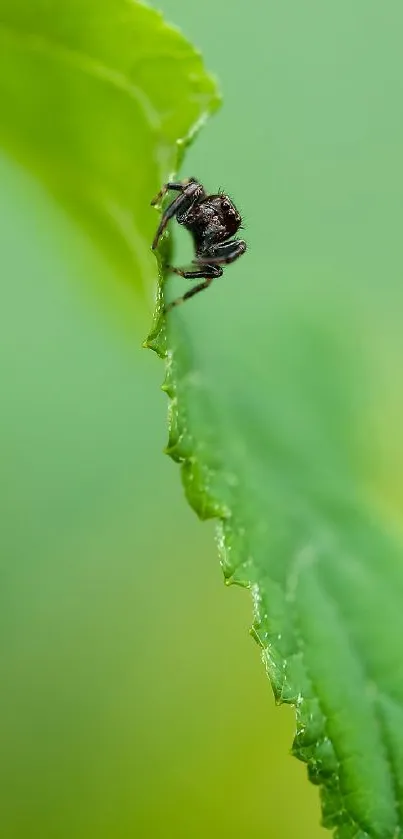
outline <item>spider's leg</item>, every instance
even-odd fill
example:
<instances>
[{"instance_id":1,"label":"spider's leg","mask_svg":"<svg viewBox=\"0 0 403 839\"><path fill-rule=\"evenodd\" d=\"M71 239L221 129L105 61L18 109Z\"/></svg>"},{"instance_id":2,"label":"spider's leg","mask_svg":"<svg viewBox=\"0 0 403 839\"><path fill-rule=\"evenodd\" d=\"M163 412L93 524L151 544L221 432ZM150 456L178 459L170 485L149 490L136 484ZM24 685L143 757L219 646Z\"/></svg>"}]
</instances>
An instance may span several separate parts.
<instances>
[{"instance_id":1,"label":"spider's leg","mask_svg":"<svg viewBox=\"0 0 403 839\"><path fill-rule=\"evenodd\" d=\"M169 182L165 183L155 197L150 203L152 207L160 203L165 195L169 190L181 192L186 188L189 183L197 181L193 178L189 178L179 182Z\"/></svg>"},{"instance_id":2,"label":"spider's leg","mask_svg":"<svg viewBox=\"0 0 403 839\"><path fill-rule=\"evenodd\" d=\"M168 270L186 279L190 279L207 278L211 276L211 280L222 275L223 271L220 266L210 265L199 266L199 269L182 269L171 266L167 266Z\"/></svg>"},{"instance_id":3,"label":"spider's leg","mask_svg":"<svg viewBox=\"0 0 403 839\"><path fill-rule=\"evenodd\" d=\"M163 214L152 244L153 251L157 246L158 242L168 223L171 218L178 214L184 215L194 202L199 196L202 190L201 185L194 181L187 184L183 189L181 194L171 202Z\"/></svg>"},{"instance_id":4,"label":"spider's leg","mask_svg":"<svg viewBox=\"0 0 403 839\"><path fill-rule=\"evenodd\" d=\"M216 245L212 245L203 255L197 257L197 263L202 264L215 265L230 264L242 255L246 250L246 244L244 240L233 240Z\"/></svg>"},{"instance_id":5,"label":"spider's leg","mask_svg":"<svg viewBox=\"0 0 403 839\"><path fill-rule=\"evenodd\" d=\"M223 272L220 266L206 265L204 270L200 270L188 271L171 267L171 271L185 278L190 279L204 278L204 282L198 284L192 288L181 297L177 298L165 307L165 313L169 311L173 308L181 304L204 289L208 288L212 281L216 278L222 275Z\"/></svg>"}]
</instances>

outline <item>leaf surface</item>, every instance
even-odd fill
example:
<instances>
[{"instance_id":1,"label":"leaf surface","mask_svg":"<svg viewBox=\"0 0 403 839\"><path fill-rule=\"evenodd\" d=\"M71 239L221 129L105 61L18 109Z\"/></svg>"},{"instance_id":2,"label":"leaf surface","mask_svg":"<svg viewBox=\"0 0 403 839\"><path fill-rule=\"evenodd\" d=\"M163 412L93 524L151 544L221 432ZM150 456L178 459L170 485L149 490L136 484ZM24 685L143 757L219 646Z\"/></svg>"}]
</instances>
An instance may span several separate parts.
<instances>
[{"instance_id":1,"label":"leaf surface","mask_svg":"<svg viewBox=\"0 0 403 839\"><path fill-rule=\"evenodd\" d=\"M180 465L187 499L201 518L217 517L219 551L226 581L251 589L255 615L252 632L261 649L276 701L294 704L298 720L293 753L308 764L309 778L321 787L324 823L340 839L390 839L403 835L403 545L401 521L402 406L399 373L403 352L402 289L393 276L381 285L369 285L365 276L331 278L324 284L297 270L265 289L266 276L249 278L255 293L247 295L248 265L247 254L204 294L171 311L164 321L160 308L147 344L167 358L166 390L171 399L168 452ZM231 295L231 283L243 277L237 288L241 303ZM161 278L161 289L168 298L168 281Z\"/></svg>"}]
</instances>

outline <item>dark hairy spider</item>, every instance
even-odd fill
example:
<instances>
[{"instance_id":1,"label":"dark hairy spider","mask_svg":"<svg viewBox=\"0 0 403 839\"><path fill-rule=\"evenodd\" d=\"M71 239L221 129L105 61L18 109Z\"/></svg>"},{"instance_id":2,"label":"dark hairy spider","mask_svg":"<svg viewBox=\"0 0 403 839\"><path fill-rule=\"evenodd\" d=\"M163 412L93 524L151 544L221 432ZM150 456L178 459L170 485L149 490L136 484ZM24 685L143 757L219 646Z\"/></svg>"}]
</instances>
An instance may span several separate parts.
<instances>
[{"instance_id":1,"label":"dark hairy spider","mask_svg":"<svg viewBox=\"0 0 403 839\"><path fill-rule=\"evenodd\" d=\"M178 182L167 182L150 204L157 205L170 189L179 193L164 211L152 245L154 251L171 218L175 217L178 223L184 226L192 235L195 251L195 259L191 262L196 268L187 270L169 266L170 270L187 279L203 279L203 281L192 288L181 297L173 301L165 308L166 312L208 287L214 279L224 274L222 266L231 263L241 256L247 250L245 241L232 238L241 226L241 216L228 195L221 193L209 195L201 184L194 177Z\"/></svg>"}]
</instances>

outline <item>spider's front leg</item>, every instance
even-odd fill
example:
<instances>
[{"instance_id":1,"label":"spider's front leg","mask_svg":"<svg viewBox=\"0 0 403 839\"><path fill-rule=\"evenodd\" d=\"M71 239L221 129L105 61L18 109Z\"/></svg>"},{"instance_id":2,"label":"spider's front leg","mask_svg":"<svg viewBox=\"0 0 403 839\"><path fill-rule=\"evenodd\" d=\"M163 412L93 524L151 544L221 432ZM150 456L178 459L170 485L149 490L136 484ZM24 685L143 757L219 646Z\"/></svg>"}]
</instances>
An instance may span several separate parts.
<instances>
[{"instance_id":1,"label":"spider's front leg","mask_svg":"<svg viewBox=\"0 0 403 839\"><path fill-rule=\"evenodd\" d=\"M197 257L197 263L205 265L215 265L217 266L231 263L240 257L246 250L246 244L244 240L230 240L230 241L215 245L210 245L208 249L202 255Z\"/></svg>"},{"instance_id":2,"label":"spider's front leg","mask_svg":"<svg viewBox=\"0 0 403 839\"><path fill-rule=\"evenodd\" d=\"M151 204L157 203L160 195L164 195L169 189L180 191L180 195L172 201L163 214L155 236L152 245L153 250L157 247L159 240L171 218L178 215L185 215L195 201L199 200L204 193L203 187L193 179L180 183L170 182L163 187L160 194L154 200Z\"/></svg>"},{"instance_id":3,"label":"spider's front leg","mask_svg":"<svg viewBox=\"0 0 403 839\"><path fill-rule=\"evenodd\" d=\"M168 191L172 190L173 191L183 192L189 183L196 182L196 178L188 178L178 182L169 182L165 183L155 197L150 203L152 207L153 206L160 204L162 200Z\"/></svg>"}]
</instances>

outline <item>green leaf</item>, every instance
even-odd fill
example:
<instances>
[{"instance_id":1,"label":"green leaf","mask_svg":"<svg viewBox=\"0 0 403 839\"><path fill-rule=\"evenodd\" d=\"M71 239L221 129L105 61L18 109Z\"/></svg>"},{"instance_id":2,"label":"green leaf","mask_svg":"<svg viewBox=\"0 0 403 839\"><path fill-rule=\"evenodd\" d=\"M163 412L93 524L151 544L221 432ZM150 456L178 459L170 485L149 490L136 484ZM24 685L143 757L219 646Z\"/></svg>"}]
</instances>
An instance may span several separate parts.
<instances>
[{"instance_id":1,"label":"green leaf","mask_svg":"<svg viewBox=\"0 0 403 839\"><path fill-rule=\"evenodd\" d=\"M171 398L168 454L180 464L187 500L202 519L217 516L220 557L226 581L248 587L252 592L255 615L252 633L260 645L276 702L294 704L298 720L293 753L308 764L309 778L321 787L324 823L340 839L392 839L403 835L403 553L401 472L403 441L401 382L403 289L394 274L370 285L365 274L316 277L295 266L266 289L267 275L248 276L248 253L205 293L171 312L152 333L149 342L168 361L165 389Z\"/></svg>"},{"instance_id":2,"label":"green leaf","mask_svg":"<svg viewBox=\"0 0 403 839\"><path fill-rule=\"evenodd\" d=\"M255 607L254 636L259 642L277 701L295 704L298 713L294 753L307 762L311 779L322 787L324 820L340 839L386 839L403 833L403 621L402 504L403 422L399 382L403 335L400 315L403 305L401 286L388 271L381 284L368 284L364 275L318 278L297 268L270 286L270 302L262 304L266 276L251 278L237 317L227 284L225 302L214 311L211 294L170 315L167 334L162 312L163 282L149 345L169 359L165 388L171 399L168 453L180 463L187 498L201 517L219 517L218 543L226 581L251 587ZM199 54L155 12L140 4L119 0L0 0L0 146L35 173L85 228L130 281L143 289L155 270L149 247L157 218L148 203L163 181L177 166L177 138L184 142L218 102L215 84L205 73ZM247 272L247 256L232 271Z\"/></svg>"},{"instance_id":3,"label":"green leaf","mask_svg":"<svg viewBox=\"0 0 403 839\"><path fill-rule=\"evenodd\" d=\"M200 56L178 31L166 24L160 14L139 3L118 0L0 0L0 145L10 154L32 170L78 220L129 280L143 292L155 272L155 264L149 247L156 216L149 206L151 198L159 188L163 174L173 169L177 161L177 140L184 141L218 104L216 85L204 70Z\"/></svg>"}]
</instances>

